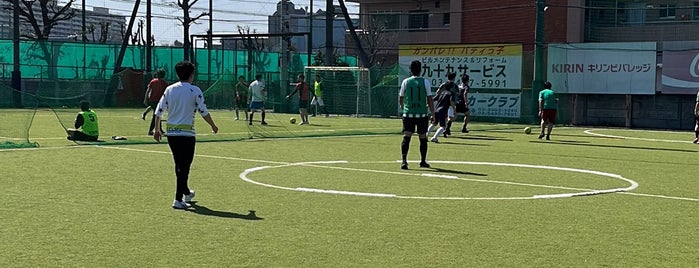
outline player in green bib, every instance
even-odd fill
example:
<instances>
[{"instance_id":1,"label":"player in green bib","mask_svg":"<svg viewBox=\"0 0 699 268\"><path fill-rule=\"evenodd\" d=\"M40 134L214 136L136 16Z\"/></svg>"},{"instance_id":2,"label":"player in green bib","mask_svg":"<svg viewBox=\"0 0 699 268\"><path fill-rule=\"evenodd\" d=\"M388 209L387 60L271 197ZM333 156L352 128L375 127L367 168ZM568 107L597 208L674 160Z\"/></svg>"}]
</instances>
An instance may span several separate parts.
<instances>
[{"instance_id":1,"label":"player in green bib","mask_svg":"<svg viewBox=\"0 0 699 268\"><path fill-rule=\"evenodd\" d=\"M538 113L541 118L541 130L540 134L538 138L541 139L545 136L546 140L550 140L550 135L552 131L555 121L557 113L557 108L558 100L556 97L555 93L552 89L551 91L552 85L548 80L544 84L544 89L539 93L539 97L538 101L539 105L539 113ZM547 131L545 134L545 128Z\"/></svg>"},{"instance_id":2,"label":"player in green bib","mask_svg":"<svg viewBox=\"0 0 699 268\"><path fill-rule=\"evenodd\" d=\"M420 167L430 168L430 166L426 161L426 157L428 146L428 142L426 133L428 128L430 118L435 119L434 107L430 81L419 76L422 69L421 62L417 60L413 60L410 65L410 69L412 76L403 80L400 88L399 97L399 103L402 111L403 131L403 140L401 145L402 159L401 169L408 169L407 156L412 135L416 130L419 137L421 158Z\"/></svg>"},{"instance_id":3,"label":"player in green bib","mask_svg":"<svg viewBox=\"0 0 699 268\"><path fill-rule=\"evenodd\" d=\"M75 141L97 141L99 134L98 118L96 113L90 109L90 103L87 101L81 101L80 104L81 110L78 114L75 121L74 126L76 128L70 128L66 130L68 135L67 139Z\"/></svg>"},{"instance_id":4,"label":"player in green bib","mask_svg":"<svg viewBox=\"0 0 699 268\"><path fill-rule=\"evenodd\" d=\"M323 84L320 75L316 75L315 78L314 87L314 91L315 95L312 100L311 105L315 106L315 110L312 115L312 117L315 117L318 111L318 106L320 106L323 111L324 112L326 117L329 117L329 114L325 106L324 102L322 98Z\"/></svg>"}]
</instances>

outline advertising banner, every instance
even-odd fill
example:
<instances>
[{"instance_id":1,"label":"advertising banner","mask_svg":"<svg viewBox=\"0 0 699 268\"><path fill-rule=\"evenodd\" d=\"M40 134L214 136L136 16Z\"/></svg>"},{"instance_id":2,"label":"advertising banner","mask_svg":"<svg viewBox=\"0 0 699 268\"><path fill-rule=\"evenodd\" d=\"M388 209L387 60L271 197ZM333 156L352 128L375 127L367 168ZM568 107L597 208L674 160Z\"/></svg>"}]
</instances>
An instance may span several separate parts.
<instances>
[{"instance_id":1,"label":"advertising banner","mask_svg":"<svg viewBox=\"0 0 699 268\"><path fill-rule=\"evenodd\" d=\"M589 43L567 44L548 44L547 78L553 85L553 89L558 93L595 94L655 94L656 78L656 42L637 42L633 43Z\"/></svg>"},{"instance_id":2,"label":"advertising banner","mask_svg":"<svg viewBox=\"0 0 699 268\"><path fill-rule=\"evenodd\" d=\"M685 51L663 51L662 60L663 64L662 71L662 86L661 91L665 94L696 94L699 89L699 50L687 50Z\"/></svg>"},{"instance_id":3,"label":"advertising banner","mask_svg":"<svg viewBox=\"0 0 699 268\"><path fill-rule=\"evenodd\" d=\"M478 93L469 93L468 98L468 106L472 116L492 117L496 117L519 118L521 111L521 94L500 94Z\"/></svg>"},{"instance_id":4,"label":"advertising banner","mask_svg":"<svg viewBox=\"0 0 699 268\"><path fill-rule=\"evenodd\" d=\"M452 45L400 45L399 64L402 70L399 82L410 74L409 66L411 61L418 60L422 63L422 69L421 76L429 80L434 88L447 80L446 76L448 71L456 73L458 82L461 76L467 73L470 77L470 84L471 88L506 89L521 89L522 47L518 44L466 45L454 44Z\"/></svg>"}]
</instances>

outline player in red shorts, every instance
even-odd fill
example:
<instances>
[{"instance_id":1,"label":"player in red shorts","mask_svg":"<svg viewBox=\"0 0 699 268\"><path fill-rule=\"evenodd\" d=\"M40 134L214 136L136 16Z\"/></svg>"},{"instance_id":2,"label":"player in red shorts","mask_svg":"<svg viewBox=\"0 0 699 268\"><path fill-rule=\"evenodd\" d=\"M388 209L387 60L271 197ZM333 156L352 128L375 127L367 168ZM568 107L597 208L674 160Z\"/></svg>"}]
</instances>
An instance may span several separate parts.
<instances>
[{"instance_id":1,"label":"player in red shorts","mask_svg":"<svg viewBox=\"0 0 699 268\"><path fill-rule=\"evenodd\" d=\"M552 89L551 91L552 85L548 80L544 84L544 89L539 94L538 102L539 110L538 114L541 118L541 132L538 138L541 139L545 136L546 140L550 140L550 136L556 117L557 111L558 97L557 99L555 93ZM544 131L547 129L547 132Z\"/></svg>"}]
</instances>

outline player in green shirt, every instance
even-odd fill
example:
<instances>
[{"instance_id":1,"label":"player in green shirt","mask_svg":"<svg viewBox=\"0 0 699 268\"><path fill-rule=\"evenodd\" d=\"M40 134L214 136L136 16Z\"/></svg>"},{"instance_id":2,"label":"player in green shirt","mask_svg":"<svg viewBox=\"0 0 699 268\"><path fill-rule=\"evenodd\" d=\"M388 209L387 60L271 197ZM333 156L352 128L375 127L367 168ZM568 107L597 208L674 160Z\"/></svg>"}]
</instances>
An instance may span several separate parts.
<instances>
[{"instance_id":1,"label":"player in green shirt","mask_svg":"<svg viewBox=\"0 0 699 268\"><path fill-rule=\"evenodd\" d=\"M538 138L541 139L545 136L546 140L550 140L550 135L556 118L558 98L557 99L555 93L552 89L551 91L552 85L548 80L544 84L544 89L539 93L539 97L538 102L539 110L538 114L541 118L541 130L540 134ZM545 134L545 129L548 131Z\"/></svg>"},{"instance_id":2,"label":"player in green shirt","mask_svg":"<svg viewBox=\"0 0 699 268\"><path fill-rule=\"evenodd\" d=\"M66 130L68 135L67 139L75 141L98 141L99 131L97 114L90 109L90 103L87 101L81 101L80 104L81 110L78 114L75 121L74 128L70 128Z\"/></svg>"},{"instance_id":3,"label":"player in green shirt","mask_svg":"<svg viewBox=\"0 0 699 268\"><path fill-rule=\"evenodd\" d=\"M315 77L314 88L314 92L315 96L313 98L311 102L311 105L315 106L315 110L312 115L312 117L315 117L318 111L318 106L320 106L325 114L326 117L329 117L329 114L326 108L322 98L322 93L324 84L322 83L320 75L316 75Z\"/></svg>"},{"instance_id":4,"label":"player in green shirt","mask_svg":"<svg viewBox=\"0 0 699 268\"><path fill-rule=\"evenodd\" d=\"M245 80L245 76L238 76L238 82L235 86L235 120L239 120L239 109L243 109L247 122L248 120L248 110L247 112L248 106L248 85Z\"/></svg>"},{"instance_id":5,"label":"player in green shirt","mask_svg":"<svg viewBox=\"0 0 699 268\"><path fill-rule=\"evenodd\" d=\"M428 145L427 133L430 117L434 120L435 116L433 100L430 81L420 76L422 68L420 60L413 60L410 65L410 69L412 76L403 80L399 92L399 104L402 111L403 131L403 140L401 145L402 157L401 169L408 169L407 156L412 135L416 129L419 137L421 158L420 167L429 168L430 166L426 161L426 157Z\"/></svg>"}]
</instances>

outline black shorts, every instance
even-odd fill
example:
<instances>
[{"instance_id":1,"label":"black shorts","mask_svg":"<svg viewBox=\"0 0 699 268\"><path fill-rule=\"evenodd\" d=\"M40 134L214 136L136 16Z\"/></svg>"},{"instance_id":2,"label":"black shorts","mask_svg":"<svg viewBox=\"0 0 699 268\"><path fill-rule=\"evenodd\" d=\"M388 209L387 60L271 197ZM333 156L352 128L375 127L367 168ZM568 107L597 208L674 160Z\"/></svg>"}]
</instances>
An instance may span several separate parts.
<instances>
[{"instance_id":1,"label":"black shorts","mask_svg":"<svg viewBox=\"0 0 699 268\"><path fill-rule=\"evenodd\" d=\"M300 100L299 103L299 108L308 108L309 105L309 101L307 100Z\"/></svg>"},{"instance_id":2,"label":"black shorts","mask_svg":"<svg viewBox=\"0 0 699 268\"><path fill-rule=\"evenodd\" d=\"M425 134L427 131L429 124L429 117L412 118L408 117L404 117L402 118L403 126L403 130L404 132L408 132L420 134ZM417 132L415 131L416 129L417 127Z\"/></svg>"},{"instance_id":3,"label":"black shorts","mask_svg":"<svg viewBox=\"0 0 699 268\"><path fill-rule=\"evenodd\" d=\"M458 113L464 113L468 111L468 108L465 103L457 103L456 106L455 112Z\"/></svg>"},{"instance_id":4,"label":"black shorts","mask_svg":"<svg viewBox=\"0 0 699 268\"><path fill-rule=\"evenodd\" d=\"M238 99L237 98L235 103L237 108L247 109L249 105L247 101L247 97L242 97Z\"/></svg>"}]
</instances>

